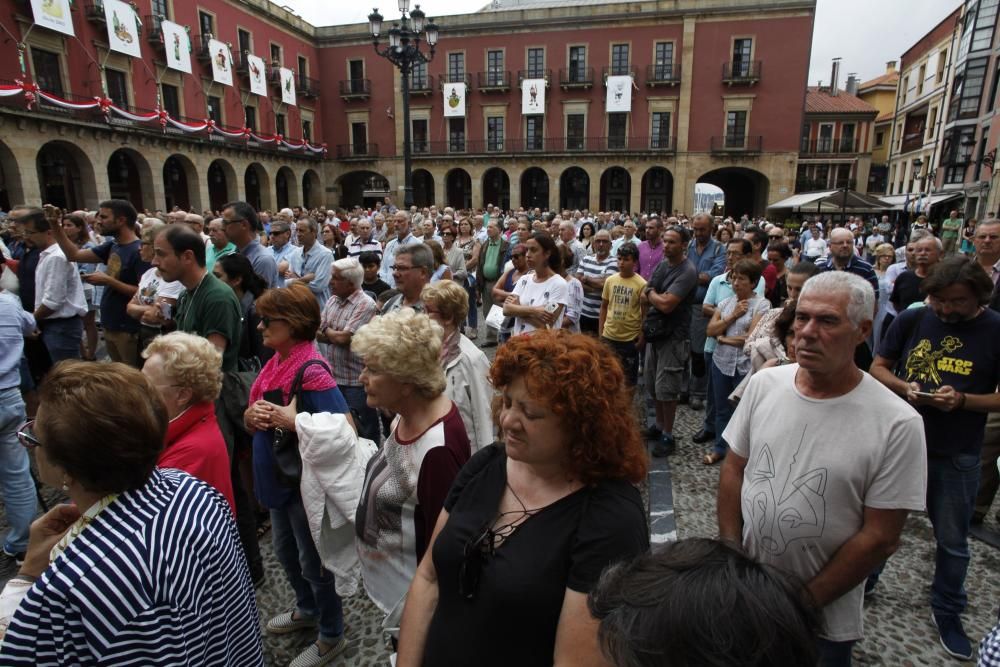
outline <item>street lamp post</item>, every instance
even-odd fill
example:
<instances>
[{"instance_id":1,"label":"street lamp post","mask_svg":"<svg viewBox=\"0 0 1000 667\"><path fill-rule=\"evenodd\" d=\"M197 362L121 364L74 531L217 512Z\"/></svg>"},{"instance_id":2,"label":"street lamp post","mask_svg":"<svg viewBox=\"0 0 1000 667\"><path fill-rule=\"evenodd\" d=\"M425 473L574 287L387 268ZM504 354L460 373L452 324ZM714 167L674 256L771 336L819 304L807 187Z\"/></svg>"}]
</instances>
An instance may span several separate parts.
<instances>
[{"instance_id":1,"label":"street lamp post","mask_svg":"<svg viewBox=\"0 0 1000 667\"><path fill-rule=\"evenodd\" d=\"M432 22L427 22L426 15L420 8L419 3L409 12L409 0L398 0L399 9L402 15L398 26L394 25L388 32L389 46L380 50L379 43L383 18L376 7L368 17L375 52L388 60L401 71L403 115L404 197L404 206L407 210L413 205L410 112L409 104L410 80L414 65L429 62L433 59L438 38L439 27ZM420 50L421 32L429 48L429 54Z\"/></svg>"}]
</instances>

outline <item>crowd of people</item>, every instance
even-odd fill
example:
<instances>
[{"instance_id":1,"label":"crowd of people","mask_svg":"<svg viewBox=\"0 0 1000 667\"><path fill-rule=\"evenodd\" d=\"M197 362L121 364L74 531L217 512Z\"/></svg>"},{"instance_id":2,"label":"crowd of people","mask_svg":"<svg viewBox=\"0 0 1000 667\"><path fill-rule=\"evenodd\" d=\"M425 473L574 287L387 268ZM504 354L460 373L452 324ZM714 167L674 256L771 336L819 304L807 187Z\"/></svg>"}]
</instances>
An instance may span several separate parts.
<instances>
[{"instance_id":1,"label":"crowd of people","mask_svg":"<svg viewBox=\"0 0 1000 667\"><path fill-rule=\"evenodd\" d=\"M343 600L362 589L382 612L399 665L547 664L692 665L848 665L862 629L862 606L897 547L908 512L928 512L937 547L929 607L944 651L969 661L975 650L962 625L970 527L987 519L1000 483L1000 313L1000 219L963 222L955 211L936 228L922 217L910 224L854 218L777 225L761 219L606 212L393 207L260 212L238 200L212 212L137 212L129 202L110 199L91 212L20 206L3 217L0 288L0 483L9 525L2 551L20 567L0 596L0 664L263 664L254 590L265 580L257 531L269 526L274 551L294 595L286 611L264 620L265 633L313 632L316 640L290 663L296 667L330 664L346 651ZM705 415L694 441L706 466L720 465L717 540L685 540L652 552L640 489L652 458L677 454L676 411L682 402ZM40 480L69 498L38 518L32 457ZM1000 628L981 641L980 664L1000 666Z\"/></svg>"}]
</instances>

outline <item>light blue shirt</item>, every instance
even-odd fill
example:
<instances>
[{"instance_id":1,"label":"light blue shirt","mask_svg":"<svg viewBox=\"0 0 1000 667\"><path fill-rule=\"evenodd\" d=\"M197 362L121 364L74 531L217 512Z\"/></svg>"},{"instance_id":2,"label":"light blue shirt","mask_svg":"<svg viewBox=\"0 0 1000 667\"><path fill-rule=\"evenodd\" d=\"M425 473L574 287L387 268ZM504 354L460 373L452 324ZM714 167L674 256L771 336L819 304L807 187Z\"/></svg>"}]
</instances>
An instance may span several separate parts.
<instances>
[{"instance_id":1,"label":"light blue shirt","mask_svg":"<svg viewBox=\"0 0 1000 667\"><path fill-rule=\"evenodd\" d=\"M32 314L24 310L18 297L9 292L0 291L0 390L20 387L20 376L19 369L23 351L24 337L34 332L36 328L36 323Z\"/></svg>"},{"instance_id":2,"label":"light blue shirt","mask_svg":"<svg viewBox=\"0 0 1000 667\"><path fill-rule=\"evenodd\" d=\"M713 278L709 285L704 300L702 304L716 306L726 299L735 295L730 282L728 280L728 271ZM708 354L714 353L717 345L716 337L706 337L704 352ZM754 291L759 296L764 296L765 284L762 276Z\"/></svg>"},{"instance_id":3,"label":"light blue shirt","mask_svg":"<svg viewBox=\"0 0 1000 667\"><path fill-rule=\"evenodd\" d=\"M391 288L395 288L395 284L391 268L395 263L395 257L400 248L421 243L422 241L418 239L409 233L401 242L397 235L387 242L383 253L381 267L379 272L380 278L388 284Z\"/></svg>"},{"instance_id":4,"label":"light blue shirt","mask_svg":"<svg viewBox=\"0 0 1000 667\"><path fill-rule=\"evenodd\" d=\"M265 282L268 288L272 288L278 286L278 281L277 266L272 254L268 251L254 238L246 247L240 249L240 253L244 255L251 263L254 270Z\"/></svg>"},{"instance_id":5,"label":"light blue shirt","mask_svg":"<svg viewBox=\"0 0 1000 667\"><path fill-rule=\"evenodd\" d=\"M318 242L314 242L310 249L302 248L299 254L291 262L292 269L297 275L302 276L309 274L314 274L313 278L307 285L317 298L321 308L325 305L330 296L329 286L332 270L333 256L332 251Z\"/></svg>"},{"instance_id":6,"label":"light blue shirt","mask_svg":"<svg viewBox=\"0 0 1000 667\"><path fill-rule=\"evenodd\" d=\"M276 265L284 261L288 263L289 268L296 266L295 262L301 255L301 248L292 244L291 242L287 242L279 250L272 245L267 249L272 255ZM285 287L285 277L279 272L277 279L276 287Z\"/></svg>"}]
</instances>

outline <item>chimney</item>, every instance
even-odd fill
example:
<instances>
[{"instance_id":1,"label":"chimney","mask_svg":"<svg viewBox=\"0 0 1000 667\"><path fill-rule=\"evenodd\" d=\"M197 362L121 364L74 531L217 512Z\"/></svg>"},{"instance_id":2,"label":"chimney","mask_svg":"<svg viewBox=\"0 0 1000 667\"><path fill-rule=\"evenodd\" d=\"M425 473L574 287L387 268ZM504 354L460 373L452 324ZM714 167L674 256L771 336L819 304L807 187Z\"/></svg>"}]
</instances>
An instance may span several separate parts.
<instances>
[{"instance_id":1,"label":"chimney","mask_svg":"<svg viewBox=\"0 0 1000 667\"><path fill-rule=\"evenodd\" d=\"M839 91L839 78L840 62L841 58L838 57L833 59L832 68L830 87L830 96L837 96Z\"/></svg>"},{"instance_id":2,"label":"chimney","mask_svg":"<svg viewBox=\"0 0 1000 667\"><path fill-rule=\"evenodd\" d=\"M892 61L887 61L886 66L886 73L892 73L896 71L897 61L891 60Z\"/></svg>"},{"instance_id":3,"label":"chimney","mask_svg":"<svg viewBox=\"0 0 1000 667\"><path fill-rule=\"evenodd\" d=\"M856 96L858 95L859 82L856 73L849 73L846 84L846 92L851 95Z\"/></svg>"}]
</instances>

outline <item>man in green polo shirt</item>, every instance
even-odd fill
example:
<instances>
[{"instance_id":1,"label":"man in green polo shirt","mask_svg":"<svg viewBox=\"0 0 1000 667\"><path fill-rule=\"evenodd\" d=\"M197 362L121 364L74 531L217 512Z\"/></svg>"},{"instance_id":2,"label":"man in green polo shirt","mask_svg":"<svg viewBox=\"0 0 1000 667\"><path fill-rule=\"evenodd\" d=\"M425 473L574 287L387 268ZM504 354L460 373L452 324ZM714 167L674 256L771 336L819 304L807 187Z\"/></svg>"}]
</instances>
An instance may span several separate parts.
<instances>
[{"instance_id":1,"label":"man in green polo shirt","mask_svg":"<svg viewBox=\"0 0 1000 667\"><path fill-rule=\"evenodd\" d=\"M941 227L941 239L943 246L944 254L953 254L957 251L958 241L964 222L959 216L957 209L950 212L949 218L943 221Z\"/></svg>"},{"instance_id":2,"label":"man in green polo shirt","mask_svg":"<svg viewBox=\"0 0 1000 667\"><path fill-rule=\"evenodd\" d=\"M482 300L485 312L489 312L488 305L495 304L492 295L493 288L503 272L504 260L507 255L509 245L507 241L503 239L500 233L499 221L493 217L487 226L487 240L481 251L482 259L478 264L476 280L481 290ZM487 325L484 346L497 345L497 331Z\"/></svg>"}]
</instances>

